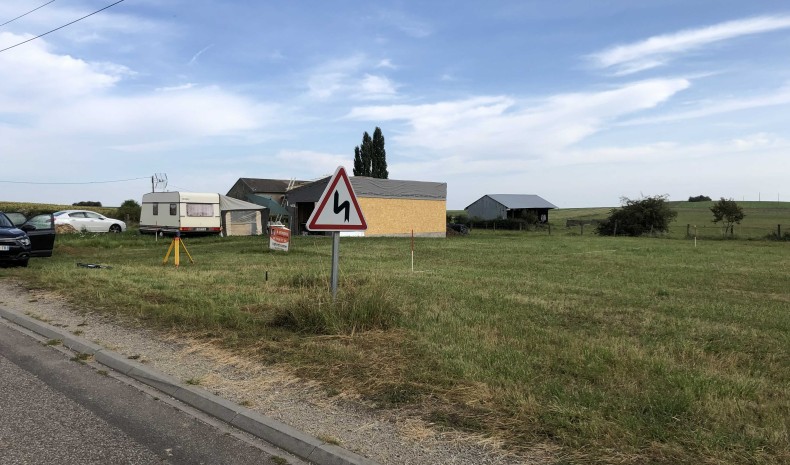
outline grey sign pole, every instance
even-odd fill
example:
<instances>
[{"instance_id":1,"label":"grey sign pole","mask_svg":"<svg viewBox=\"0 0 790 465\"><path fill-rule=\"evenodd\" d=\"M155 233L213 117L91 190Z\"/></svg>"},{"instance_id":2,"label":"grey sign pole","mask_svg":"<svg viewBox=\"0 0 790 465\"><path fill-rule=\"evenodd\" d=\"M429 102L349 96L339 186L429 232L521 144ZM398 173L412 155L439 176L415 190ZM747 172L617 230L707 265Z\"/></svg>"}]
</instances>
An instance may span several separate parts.
<instances>
[{"instance_id":1,"label":"grey sign pole","mask_svg":"<svg viewBox=\"0 0 790 465\"><path fill-rule=\"evenodd\" d=\"M333 302L335 300L337 292L338 282L338 270L339 256L340 236L339 232L335 231L331 233L333 237L332 254L331 284L331 290Z\"/></svg>"}]
</instances>

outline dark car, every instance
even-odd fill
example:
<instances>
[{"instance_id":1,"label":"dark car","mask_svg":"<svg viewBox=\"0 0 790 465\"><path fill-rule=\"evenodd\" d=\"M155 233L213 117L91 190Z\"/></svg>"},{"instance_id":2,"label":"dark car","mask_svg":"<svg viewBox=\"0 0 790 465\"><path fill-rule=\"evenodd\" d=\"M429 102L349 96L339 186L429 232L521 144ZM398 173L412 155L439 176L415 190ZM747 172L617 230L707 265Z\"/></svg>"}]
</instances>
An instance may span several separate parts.
<instances>
[{"instance_id":1,"label":"dark car","mask_svg":"<svg viewBox=\"0 0 790 465\"><path fill-rule=\"evenodd\" d=\"M54 219L51 214L38 215L24 221L21 225L17 225L4 213L0 212L0 264L5 265L9 264L27 266L30 257L48 257L52 255L55 237ZM19 214L12 214L15 220L19 221Z\"/></svg>"}]
</instances>

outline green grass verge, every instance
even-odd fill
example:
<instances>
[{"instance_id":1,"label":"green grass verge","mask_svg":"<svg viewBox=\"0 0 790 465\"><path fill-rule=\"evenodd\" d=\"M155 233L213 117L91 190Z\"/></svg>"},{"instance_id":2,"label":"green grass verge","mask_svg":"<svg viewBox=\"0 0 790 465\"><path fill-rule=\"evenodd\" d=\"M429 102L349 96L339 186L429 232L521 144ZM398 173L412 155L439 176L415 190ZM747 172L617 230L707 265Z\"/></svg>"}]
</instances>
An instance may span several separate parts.
<instances>
[{"instance_id":1,"label":"green grass verge","mask_svg":"<svg viewBox=\"0 0 790 465\"><path fill-rule=\"evenodd\" d=\"M470 236L444 239L415 239L415 273L410 272L410 239L376 238L342 238L340 292L334 303L327 292L332 241L316 237L295 237L289 254L269 252L262 237L184 239L196 263L161 264L169 242L132 234L59 236L54 258L34 260L28 269L0 269L0 276L59 291L81 307L118 314L177 332L207 338L263 361L288 365L299 375L323 381L329 391L352 390L384 407L409 409L440 427L455 428L504 439L509 448L555 447L557 460L572 463L743 463L772 464L789 462L788 423L790 416L790 273L790 249L786 243L763 241L703 241L695 248L691 241L642 238L612 238L519 232L474 231ZM111 269L77 268L77 261L112 265Z\"/></svg>"}]
</instances>

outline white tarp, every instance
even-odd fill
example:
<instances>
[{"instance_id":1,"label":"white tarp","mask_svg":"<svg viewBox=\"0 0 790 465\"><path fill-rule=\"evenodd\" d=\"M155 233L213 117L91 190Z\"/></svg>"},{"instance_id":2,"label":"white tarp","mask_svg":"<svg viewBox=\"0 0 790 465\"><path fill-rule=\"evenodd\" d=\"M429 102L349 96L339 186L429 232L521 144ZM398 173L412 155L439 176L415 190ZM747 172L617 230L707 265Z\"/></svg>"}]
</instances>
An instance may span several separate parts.
<instances>
[{"instance_id":1,"label":"white tarp","mask_svg":"<svg viewBox=\"0 0 790 465\"><path fill-rule=\"evenodd\" d=\"M219 199L220 211L259 211L266 208L260 205L219 194Z\"/></svg>"}]
</instances>

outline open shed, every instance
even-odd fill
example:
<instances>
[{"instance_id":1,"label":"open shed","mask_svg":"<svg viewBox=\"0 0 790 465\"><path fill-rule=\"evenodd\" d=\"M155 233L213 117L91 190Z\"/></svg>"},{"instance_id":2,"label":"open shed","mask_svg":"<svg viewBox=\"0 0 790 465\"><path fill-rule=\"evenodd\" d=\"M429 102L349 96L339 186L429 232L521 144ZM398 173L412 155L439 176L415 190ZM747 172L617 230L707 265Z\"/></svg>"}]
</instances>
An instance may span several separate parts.
<instances>
[{"instance_id":1,"label":"open shed","mask_svg":"<svg viewBox=\"0 0 790 465\"><path fill-rule=\"evenodd\" d=\"M506 219L520 219L528 216L535 215L539 223L544 223L548 222L548 218L549 210L559 208L537 195L515 194L488 194L483 196L465 208L465 210L470 218L478 218L483 220Z\"/></svg>"}]
</instances>

